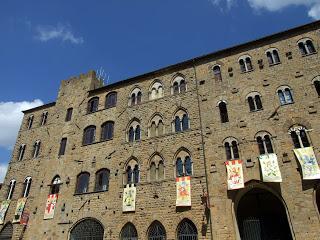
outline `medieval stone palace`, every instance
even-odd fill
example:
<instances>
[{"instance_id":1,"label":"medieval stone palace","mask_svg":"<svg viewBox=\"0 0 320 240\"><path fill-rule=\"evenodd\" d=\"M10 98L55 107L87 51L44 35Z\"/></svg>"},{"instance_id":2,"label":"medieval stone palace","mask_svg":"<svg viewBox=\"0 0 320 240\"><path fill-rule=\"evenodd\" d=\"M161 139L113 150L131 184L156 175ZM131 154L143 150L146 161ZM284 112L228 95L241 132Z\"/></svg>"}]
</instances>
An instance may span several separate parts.
<instances>
[{"instance_id":1,"label":"medieval stone palace","mask_svg":"<svg viewBox=\"0 0 320 240\"><path fill-rule=\"evenodd\" d=\"M104 86L93 71L62 81L56 102L24 111L24 116L0 195L0 239L95 240L146 240L240 240L320 240L320 170L318 164L320 160L320 21L309 24L196 58L155 71Z\"/></svg>"}]
</instances>

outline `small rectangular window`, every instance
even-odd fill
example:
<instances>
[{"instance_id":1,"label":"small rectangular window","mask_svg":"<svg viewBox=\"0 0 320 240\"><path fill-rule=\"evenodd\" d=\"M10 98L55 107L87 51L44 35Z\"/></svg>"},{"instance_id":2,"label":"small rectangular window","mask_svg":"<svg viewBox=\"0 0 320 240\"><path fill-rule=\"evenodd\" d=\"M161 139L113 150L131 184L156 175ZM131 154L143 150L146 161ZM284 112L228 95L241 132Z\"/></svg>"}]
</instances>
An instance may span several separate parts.
<instances>
[{"instance_id":1,"label":"small rectangular window","mask_svg":"<svg viewBox=\"0 0 320 240\"><path fill-rule=\"evenodd\" d=\"M62 138L60 143L59 156L66 154L65 153L66 146L67 142L67 138Z\"/></svg>"},{"instance_id":2,"label":"small rectangular window","mask_svg":"<svg viewBox=\"0 0 320 240\"><path fill-rule=\"evenodd\" d=\"M68 122L66 121L71 121L73 110L73 108L69 108L68 110L67 108L67 112L65 121Z\"/></svg>"}]
</instances>

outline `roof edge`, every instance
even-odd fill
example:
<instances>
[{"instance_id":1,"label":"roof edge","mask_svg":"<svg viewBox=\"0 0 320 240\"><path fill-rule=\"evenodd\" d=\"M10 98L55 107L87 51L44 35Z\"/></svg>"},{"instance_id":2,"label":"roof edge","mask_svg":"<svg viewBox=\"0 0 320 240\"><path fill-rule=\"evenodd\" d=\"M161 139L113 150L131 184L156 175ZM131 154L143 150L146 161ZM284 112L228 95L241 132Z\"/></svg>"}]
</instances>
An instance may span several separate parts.
<instances>
[{"instance_id":1,"label":"roof edge","mask_svg":"<svg viewBox=\"0 0 320 240\"><path fill-rule=\"evenodd\" d=\"M50 107L55 106L56 102L52 102L50 103L49 103L33 108L22 111L24 114L29 113L34 111L39 110Z\"/></svg>"}]
</instances>

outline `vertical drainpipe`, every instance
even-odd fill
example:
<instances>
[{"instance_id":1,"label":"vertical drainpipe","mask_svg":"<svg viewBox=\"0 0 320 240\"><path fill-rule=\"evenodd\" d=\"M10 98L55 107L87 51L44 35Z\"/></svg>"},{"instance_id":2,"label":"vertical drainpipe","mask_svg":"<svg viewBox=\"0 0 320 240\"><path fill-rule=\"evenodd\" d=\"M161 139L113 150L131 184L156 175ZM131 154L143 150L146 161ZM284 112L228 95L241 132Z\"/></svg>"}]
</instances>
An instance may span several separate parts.
<instances>
[{"instance_id":1,"label":"vertical drainpipe","mask_svg":"<svg viewBox=\"0 0 320 240\"><path fill-rule=\"evenodd\" d=\"M196 68L195 59L193 59L193 65L194 73L196 84L196 89L198 105L198 111L200 123L201 140L202 150L203 155L205 172L206 185L207 191L208 203L211 207L210 200L209 188L208 179L207 168L205 152L204 140L203 129L200 104L200 99L198 86L198 82ZM210 228L211 240L213 240L213 229L212 224L211 211L210 207L209 208L209 222Z\"/></svg>"}]
</instances>

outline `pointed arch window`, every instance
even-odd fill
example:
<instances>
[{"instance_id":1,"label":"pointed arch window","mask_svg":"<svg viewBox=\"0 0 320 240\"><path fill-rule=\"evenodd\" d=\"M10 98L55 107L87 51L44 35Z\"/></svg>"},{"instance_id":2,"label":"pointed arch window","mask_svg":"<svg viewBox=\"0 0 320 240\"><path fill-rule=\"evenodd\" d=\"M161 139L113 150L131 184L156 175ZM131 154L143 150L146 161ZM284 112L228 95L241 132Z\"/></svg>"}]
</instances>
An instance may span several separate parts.
<instances>
[{"instance_id":1,"label":"pointed arch window","mask_svg":"<svg viewBox=\"0 0 320 240\"><path fill-rule=\"evenodd\" d=\"M123 240L138 240L138 236L137 231L135 227L132 223L127 223L122 229L120 235L120 239Z\"/></svg>"},{"instance_id":2,"label":"pointed arch window","mask_svg":"<svg viewBox=\"0 0 320 240\"><path fill-rule=\"evenodd\" d=\"M289 129L289 134L290 134L295 148L297 148L310 147L310 143L309 138L307 134L307 130L305 127L301 126L295 126Z\"/></svg>"},{"instance_id":3,"label":"pointed arch window","mask_svg":"<svg viewBox=\"0 0 320 240\"><path fill-rule=\"evenodd\" d=\"M149 96L149 100L152 100L157 99L163 97L163 87L162 83L158 80L154 82L150 88L149 92L150 92Z\"/></svg>"},{"instance_id":4,"label":"pointed arch window","mask_svg":"<svg viewBox=\"0 0 320 240\"><path fill-rule=\"evenodd\" d=\"M280 59L279 54L277 49L273 48L268 50L267 49L266 54L268 59L269 65L272 65L280 63Z\"/></svg>"},{"instance_id":5,"label":"pointed arch window","mask_svg":"<svg viewBox=\"0 0 320 240\"><path fill-rule=\"evenodd\" d=\"M23 186L22 197L28 197L29 195L30 190L32 181L32 178L31 177L27 177L24 181Z\"/></svg>"},{"instance_id":6,"label":"pointed arch window","mask_svg":"<svg viewBox=\"0 0 320 240\"><path fill-rule=\"evenodd\" d=\"M26 147L26 145L25 144L21 144L19 147L18 156L18 161L21 161L23 159Z\"/></svg>"},{"instance_id":7,"label":"pointed arch window","mask_svg":"<svg viewBox=\"0 0 320 240\"><path fill-rule=\"evenodd\" d=\"M89 182L90 174L86 172L83 172L79 174L77 178L76 189L76 194L79 194L88 192Z\"/></svg>"},{"instance_id":8,"label":"pointed arch window","mask_svg":"<svg viewBox=\"0 0 320 240\"><path fill-rule=\"evenodd\" d=\"M92 125L84 129L83 144L84 145L86 145L94 143L95 141L96 127Z\"/></svg>"},{"instance_id":9,"label":"pointed arch window","mask_svg":"<svg viewBox=\"0 0 320 240\"><path fill-rule=\"evenodd\" d=\"M184 131L189 129L189 117L187 113L183 110L178 110L180 111L177 111L174 117L174 121L173 123L175 132L179 132Z\"/></svg>"},{"instance_id":10,"label":"pointed arch window","mask_svg":"<svg viewBox=\"0 0 320 240\"><path fill-rule=\"evenodd\" d=\"M226 155L227 160L238 159L239 159L239 157L238 142L233 138L227 138L229 139L225 140L224 144Z\"/></svg>"},{"instance_id":11,"label":"pointed arch window","mask_svg":"<svg viewBox=\"0 0 320 240\"><path fill-rule=\"evenodd\" d=\"M284 105L293 103L292 91L291 91L290 87L286 86L279 87L277 91L279 99L281 105Z\"/></svg>"},{"instance_id":12,"label":"pointed arch window","mask_svg":"<svg viewBox=\"0 0 320 240\"><path fill-rule=\"evenodd\" d=\"M127 184L136 184L140 182L140 170L138 162L134 159L131 159L126 166L125 171L124 182L125 186Z\"/></svg>"},{"instance_id":13,"label":"pointed arch window","mask_svg":"<svg viewBox=\"0 0 320 240\"><path fill-rule=\"evenodd\" d=\"M149 137L155 137L160 136L164 134L164 128L162 118L159 114L157 114L150 120L151 124L149 126Z\"/></svg>"},{"instance_id":14,"label":"pointed arch window","mask_svg":"<svg viewBox=\"0 0 320 240\"><path fill-rule=\"evenodd\" d=\"M213 67L213 71L215 80L219 81L223 80L222 79L221 69L220 66L217 65Z\"/></svg>"},{"instance_id":15,"label":"pointed arch window","mask_svg":"<svg viewBox=\"0 0 320 240\"><path fill-rule=\"evenodd\" d=\"M35 142L33 146L33 150L32 155L33 158L37 158L39 156L40 152L41 144L41 140L40 142L39 140Z\"/></svg>"},{"instance_id":16,"label":"pointed arch window","mask_svg":"<svg viewBox=\"0 0 320 240\"><path fill-rule=\"evenodd\" d=\"M87 113L92 113L98 111L99 99L98 97L95 97L91 98L88 102Z\"/></svg>"},{"instance_id":17,"label":"pointed arch window","mask_svg":"<svg viewBox=\"0 0 320 240\"><path fill-rule=\"evenodd\" d=\"M257 143L260 155L274 153L273 147L272 144L270 135L266 133L259 133L256 138Z\"/></svg>"},{"instance_id":18,"label":"pointed arch window","mask_svg":"<svg viewBox=\"0 0 320 240\"><path fill-rule=\"evenodd\" d=\"M31 129L32 127L33 122L34 118L33 114L32 116L31 114L28 118L27 125L27 129Z\"/></svg>"},{"instance_id":19,"label":"pointed arch window","mask_svg":"<svg viewBox=\"0 0 320 240\"><path fill-rule=\"evenodd\" d=\"M191 176L193 173L193 163L189 154L185 151L181 151L177 156L176 161L176 177L189 176Z\"/></svg>"},{"instance_id":20,"label":"pointed arch window","mask_svg":"<svg viewBox=\"0 0 320 240\"><path fill-rule=\"evenodd\" d=\"M48 113L47 111L46 111L42 113L41 124L41 126L45 125L47 123Z\"/></svg>"},{"instance_id":21,"label":"pointed arch window","mask_svg":"<svg viewBox=\"0 0 320 240\"><path fill-rule=\"evenodd\" d=\"M60 176L55 176L51 183L50 194L58 194L60 190L60 185L62 184L61 181Z\"/></svg>"},{"instance_id":22,"label":"pointed arch window","mask_svg":"<svg viewBox=\"0 0 320 240\"><path fill-rule=\"evenodd\" d=\"M7 196L7 200L11 200L12 198L16 183L16 180L14 179L12 179L9 184L8 189Z\"/></svg>"},{"instance_id":23,"label":"pointed arch window","mask_svg":"<svg viewBox=\"0 0 320 240\"><path fill-rule=\"evenodd\" d=\"M108 191L109 186L109 182L110 172L108 169L102 169L96 172L95 188L95 191Z\"/></svg>"},{"instance_id":24,"label":"pointed arch window","mask_svg":"<svg viewBox=\"0 0 320 240\"><path fill-rule=\"evenodd\" d=\"M229 120L227 106L226 102L222 101L218 104L220 115L221 123L225 123L230 121Z\"/></svg>"},{"instance_id":25,"label":"pointed arch window","mask_svg":"<svg viewBox=\"0 0 320 240\"><path fill-rule=\"evenodd\" d=\"M112 92L108 94L107 93L105 107L107 108L111 108L116 106L117 100L117 94L116 92Z\"/></svg>"},{"instance_id":26,"label":"pointed arch window","mask_svg":"<svg viewBox=\"0 0 320 240\"><path fill-rule=\"evenodd\" d=\"M166 240L166 233L165 229L161 223L157 221L154 221L150 226L148 232L148 240Z\"/></svg>"},{"instance_id":27,"label":"pointed arch window","mask_svg":"<svg viewBox=\"0 0 320 240\"><path fill-rule=\"evenodd\" d=\"M112 121L108 121L104 123L101 128L102 128L101 135L101 141L109 140L113 138L114 130L114 122Z\"/></svg>"},{"instance_id":28,"label":"pointed arch window","mask_svg":"<svg viewBox=\"0 0 320 240\"><path fill-rule=\"evenodd\" d=\"M312 54L316 53L316 50L313 43L311 39L305 38L306 39L301 39L298 43L299 48L302 55L303 56Z\"/></svg>"},{"instance_id":29,"label":"pointed arch window","mask_svg":"<svg viewBox=\"0 0 320 240\"><path fill-rule=\"evenodd\" d=\"M164 178L164 162L162 158L157 154L155 154L152 158L150 164L150 181L156 181L163 180Z\"/></svg>"},{"instance_id":30,"label":"pointed arch window","mask_svg":"<svg viewBox=\"0 0 320 240\"><path fill-rule=\"evenodd\" d=\"M142 101L142 93L140 89L141 88L135 87L137 88L134 88L130 95L130 105L133 106L141 103Z\"/></svg>"},{"instance_id":31,"label":"pointed arch window","mask_svg":"<svg viewBox=\"0 0 320 240\"><path fill-rule=\"evenodd\" d=\"M180 240L198 240L198 235L197 230L193 222L187 219L183 219L179 224L177 230L177 239Z\"/></svg>"},{"instance_id":32,"label":"pointed arch window","mask_svg":"<svg viewBox=\"0 0 320 240\"><path fill-rule=\"evenodd\" d=\"M187 90L186 80L185 79L182 75L180 75L176 76L173 80L172 85L172 94L176 94L183 93Z\"/></svg>"},{"instance_id":33,"label":"pointed arch window","mask_svg":"<svg viewBox=\"0 0 320 240\"><path fill-rule=\"evenodd\" d=\"M127 139L129 142L139 141L141 138L141 130L139 120L133 120L129 126L128 125L127 136L128 136Z\"/></svg>"}]
</instances>

